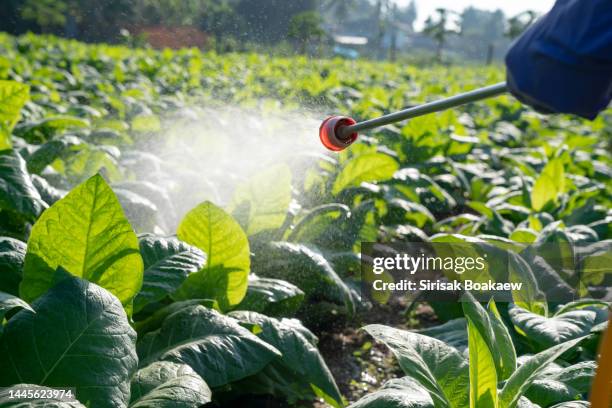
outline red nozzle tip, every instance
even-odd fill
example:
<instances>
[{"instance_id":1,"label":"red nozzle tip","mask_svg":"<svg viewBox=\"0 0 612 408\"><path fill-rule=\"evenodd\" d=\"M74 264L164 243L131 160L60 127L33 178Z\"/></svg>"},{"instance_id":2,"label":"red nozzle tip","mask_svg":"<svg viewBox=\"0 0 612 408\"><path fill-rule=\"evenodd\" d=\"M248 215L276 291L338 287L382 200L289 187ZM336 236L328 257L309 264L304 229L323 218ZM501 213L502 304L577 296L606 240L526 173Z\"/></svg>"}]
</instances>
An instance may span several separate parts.
<instances>
[{"instance_id":1,"label":"red nozzle tip","mask_svg":"<svg viewBox=\"0 0 612 408\"><path fill-rule=\"evenodd\" d=\"M331 116L324 120L320 127L319 133L322 144L328 149L334 151L342 151L352 144L358 138L358 134L355 132L345 136L340 133L342 128L356 124L355 120L349 117L343 116Z\"/></svg>"}]
</instances>

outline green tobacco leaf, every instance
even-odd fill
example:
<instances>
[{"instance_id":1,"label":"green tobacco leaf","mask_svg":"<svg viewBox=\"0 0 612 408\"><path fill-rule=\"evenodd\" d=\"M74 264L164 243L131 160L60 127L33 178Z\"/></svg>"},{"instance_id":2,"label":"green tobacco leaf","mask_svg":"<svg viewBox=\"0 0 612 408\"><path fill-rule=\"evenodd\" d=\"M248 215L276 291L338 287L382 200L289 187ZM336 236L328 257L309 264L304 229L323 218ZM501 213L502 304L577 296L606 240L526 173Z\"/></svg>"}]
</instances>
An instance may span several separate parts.
<instances>
[{"instance_id":1,"label":"green tobacco leaf","mask_svg":"<svg viewBox=\"0 0 612 408\"><path fill-rule=\"evenodd\" d=\"M565 174L562 160L559 157L550 161L545 167L533 186L531 197L532 208L536 211L540 211L550 202L556 202L558 195L565 191Z\"/></svg>"},{"instance_id":2,"label":"green tobacco leaf","mask_svg":"<svg viewBox=\"0 0 612 408\"><path fill-rule=\"evenodd\" d=\"M134 327L138 333L139 338L149 332L159 329L167 317L181 310L195 306L201 305L209 309L219 310L217 302L213 300L201 299L190 299L183 301L176 301L159 308L149 316L134 323Z\"/></svg>"},{"instance_id":3,"label":"green tobacco leaf","mask_svg":"<svg viewBox=\"0 0 612 408\"><path fill-rule=\"evenodd\" d=\"M301 305L304 299L304 292L297 287L290 283L280 279L260 278L253 274L249 275L249 284L246 295L242 302L235 309L242 310L258 312L270 316L289 316L295 313Z\"/></svg>"},{"instance_id":4,"label":"green tobacco leaf","mask_svg":"<svg viewBox=\"0 0 612 408\"><path fill-rule=\"evenodd\" d=\"M375 182L387 180L393 177L393 174L398 170L399 166L396 160L386 154L380 153L368 153L353 158L346 162L334 181L331 193L335 195L347 188L359 186L363 182Z\"/></svg>"},{"instance_id":5,"label":"green tobacco leaf","mask_svg":"<svg viewBox=\"0 0 612 408\"><path fill-rule=\"evenodd\" d=\"M250 269L250 253L248 239L238 223L231 216L215 205L207 201L192 209L183 219L178 228L177 234L179 239L202 250L207 256L207 263L199 272L190 274L173 296L176 300L182 300L194 298L204 298L217 300L222 309L226 310L240 303L246 294L248 283L248 276Z\"/></svg>"},{"instance_id":6,"label":"green tobacco leaf","mask_svg":"<svg viewBox=\"0 0 612 408\"><path fill-rule=\"evenodd\" d=\"M0 209L11 211L22 215L30 221L34 221L42 212L47 206L40 196L33 184L30 176L27 171L25 162L18 153L11 151L0 152Z\"/></svg>"},{"instance_id":7,"label":"green tobacco leaf","mask_svg":"<svg viewBox=\"0 0 612 408\"><path fill-rule=\"evenodd\" d=\"M20 116L20 111L29 99L29 86L18 82L10 81L0 80L0 151L11 148L11 133Z\"/></svg>"},{"instance_id":8,"label":"green tobacco leaf","mask_svg":"<svg viewBox=\"0 0 612 408\"><path fill-rule=\"evenodd\" d=\"M489 336L492 332L490 325L484 333L482 324L475 324L471 318L467 315L468 329L469 368L470 394L470 408L497 408L497 375L495 363L493 355L485 336Z\"/></svg>"},{"instance_id":9,"label":"green tobacco leaf","mask_svg":"<svg viewBox=\"0 0 612 408\"><path fill-rule=\"evenodd\" d=\"M157 361L167 361L189 365L210 387L219 387L257 373L276 357L280 357L279 351L239 325L235 320L202 306L192 306L167 316L159 330L147 334L138 342L138 353L142 367Z\"/></svg>"},{"instance_id":10,"label":"green tobacco leaf","mask_svg":"<svg viewBox=\"0 0 612 408\"><path fill-rule=\"evenodd\" d=\"M571 311L584 309L589 308L603 309L605 314L605 310L610 306L610 302L608 302L596 299L583 298L576 301L570 302L565 304L558 309L554 314L555 316L564 314Z\"/></svg>"},{"instance_id":11,"label":"green tobacco leaf","mask_svg":"<svg viewBox=\"0 0 612 408\"><path fill-rule=\"evenodd\" d=\"M15 392L23 392L27 393L30 390L45 393L45 396L54 394L53 393L56 389L33 384L19 384L15 385L11 385L10 389L6 388L0 391L0 408L87 408L82 404L72 396L73 401L69 401L61 398L37 398L16 400L10 396L9 390Z\"/></svg>"},{"instance_id":12,"label":"green tobacco leaf","mask_svg":"<svg viewBox=\"0 0 612 408\"><path fill-rule=\"evenodd\" d=\"M84 146L84 142L78 137L71 135L67 135L50 141L42 145L27 158L27 167L30 172L35 173L39 173L43 171L47 165L50 165L55 159L66 157L67 155L75 153Z\"/></svg>"},{"instance_id":13,"label":"green tobacco leaf","mask_svg":"<svg viewBox=\"0 0 612 408\"><path fill-rule=\"evenodd\" d=\"M23 280L20 286L21 297L28 301L34 300L53 286L56 278L56 270L60 267L71 274L97 284L108 290L118 298L128 311L131 309L132 301L142 286L143 262L139 252L138 240L125 216L115 195L100 175L96 175L74 189L62 199L58 201L41 216L33 227L30 236L25 261Z\"/></svg>"},{"instance_id":14,"label":"green tobacco leaf","mask_svg":"<svg viewBox=\"0 0 612 408\"><path fill-rule=\"evenodd\" d=\"M409 377L402 377L404 378L392 379L384 383L382 387L373 393L368 394L347 408L434 408L434 403L427 390L416 381Z\"/></svg>"},{"instance_id":15,"label":"green tobacco leaf","mask_svg":"<svg viewBox=\"0 0 612 408\"><path fill-rule=\"evenodd\" d=\"M91 145L86 145L88 146L77 153L65 159L62 163L58 170L64 174L73 183L79 183L92 176L98 173L104 174L107 179L112 182L119 181L122 177L121 170L116 159L115 154L119 154L119 150L109 149L103 147Z\"/></svg>"},{"instance_id":16,"label":"green tobacco leaf","mask_svg":"<svg viewBox=\"0 0 612 408\"><path fill-rule=\"evenodd\" d=\"M294 244L286 242L272 242L259 254L255 258L253 269L259 276L285 280L295 285L305 293L307 298L314 299L325 299L345 306L349 312L354 311L354 306L349 289L336 273L329 263L319 252L304 245Z\"/></svg>"},{"instance_id":17,"label":"green tobacco leaf","mask_svg":"<svg viewBox=\"0 0 612 408\"><path fill-rule=\"evenodd\" d=\"M175 408L198 407L211 401L211 392L204 380L187 365L168 362L155 362L137 372L131 380L131 397L130 408L146 408L150 407L163 408Z\"/></svg>"},{"instance_id":18,"label":"green tobacco leaf","mask_svg":"<svg viewBox=\"0 0 612 408\"><path fill-rule=\"evenodd\" d=\"M516 305L509 306L509 316L515 326L531 341L537 344L540 349L545 349L588 334L593 327L606 320L605 315L598 314L595 310L584 309L580 310L574 310L551 317L547 317L536 314L526 310Z\"/></svg>"},{"instance_id":19,"label":"green tobacco leaf","mask_svg":"<svg viewBox=\"0 0 612 408\"><path fill-rule=\"evenodd\" d=\"M419 330L418 333L437 339L441 341L463 353L468 347L467 328L467 323L465 318L461 317L461 318L452 319L442 324Z\"/></svg>"},{"instance_id":20,"label":"green tobacco leaf","mask_svg":"<svg viewBox=\"0 0 612 408\"><path fill-rule=\"evenodd\" d=\"M516 353L509 333L501 319L498 312L494 301L489 302L489 312L477 302L470 294L466 292L467 299L462 304L464 313L474 330L478 331L478 336L472 334L472 337L478 346L480 341L484 342L490 354L496 370L496 380L501 381L506 379L515 371L516 365Z\"/></svg>"},{"instance_id":21,"label":"green tobacco leaf","mask_svg":"<svg viewBox=\"0 0 612 408\"><path fill-rule=\"evenodd\" d=\"M329 233L333 232L329 230L335 227L331 224L337 220L346 220L350 215L350 208L345 205L332 203L334 204L325 204L312 209L298 221L293 229L287 238L287 241L294 242L311 243L320 236Z\"/></svg>"},{"instance_id":22,"label":"green tobacco leaf","mask_svg":"<svg viewBox=\"0 0 612 408\"><path fill-rule=\"evenodd\" d=\"M0 386L22 383L29 383L52 387L75 387L78 400L87 405L98 407L117 407L126 406L129 399L129 379L136 369L137 359L135 348L136 334L130 326L121 304L112 294L98 286L74 277L67 277L32 304L35 313L23 310L10 319L0 340Z\"/></svg>"},{"instance_id":23,"label":"green tobacco leaf","mask_svg":"<svg viewBox=\"0 0 612 408\"><path fill-rule=\"evenodd\" d=\"M32 122L21 125L16 128L14 133L18 136L23 138L30 143L40 143L48 140L58 133L65 130L73 128L86 128L90 126L90 124L87 120L72 116L57 116L53 117L48 117L36 122Z\"/></svg>"},{"instance_id":24,"label":"green tobacco leaf","mask_svg":"<svg viewBox=\"0 0 612 408\"><path fill-rule=\"evenodd\" d=\"M595 373L597 365L594 361L587 361L573 365L552 370L548 370L536 379L527 391L525 395L532 401L542 406L551 406L558 403L574 400L581 397L589 392Z\"/></svg>"},{"instance_id":25,"label":"green tobacco leaf","mask_svg":"<svg viewBox=\"0 0 612 408\"><path fill-rule=\"evenodd\" d=\"M257 326L257 336L267 343L275 347L282 353L282 357L272 361L264 370L246 381L250 385L257 391L268 393L292 396L298 399L317 397L322 398L333 407L339 407L343 406L342 397L332 376L317 348L292 325L285 324L285 319L279 320L253 312L233 312L229 315L244 324ZM280 377L277 373L281 373Z\"/></svg>"},{"instance_id":26,"label":"green tobacco leaf","mask_svg":"<svg viewBox=\"0 0 612 408\"><path fill-rule=\"evenodd\" d=\"M7 237L0 237L0 291L8 293L17 296L19 284L22 278L22 272L26 250L26 244L19 240Z\"/></svg>"},{"instance_id":27,"label":"green tobacco leaf","mask_svg":"<svg viewBox=\"0 0 612 408\"><path fill-rule=\"evenodd\" d=\"M507 381L499 394L500 407L505 408L515 408L519 399L527 390L538 376L547 366L561 355L577 346L585 337L565 342L550 348L535 355L519 367Z\"/></svg>"},{"instance_id":28,"label":"green tobacco leaf","mask_svg":"<svg viewBox=\"0 0 612 408\"><path fill-rule=\"evenodd\" d=\"M491 298L487 308L495 340L494 346L497 350L499 354L496 364L498 375L498 381L506 380L516 369L516 351L508 328L503 321L494 301Z\"/></svg>"},{"instance_id":29,"label":"green tobacco leaf","mask_svg":"<svg viewBox=\"0 0 612 408\"><path fill-rule=\"evenodd\" d=\"M419 382L430 394L436 407L462 408L469 406L469 372L467 360L455 349L438 340L422 335L382 325L369 325L363 328L377 340L382 342L389 347L399 362L400 366L406 374Z\"/></svg>"},{"instance_id":30,"label":"green tobacco leaf","mask_svg":"<svg viewBox=\"0 0 612 408\"><path fill-rule=\"evenodd\" d=\"M248 181L237 186L228 210L238 221L248 235L253 235L262 231L279 228L284 223L291 199L291 171L285 163L269 168L254 175Z\"/></svg>"},{"instance_id":31,"label":"green tobacco leaf","mask_svg":"<svg viewBox=\"0 0 612 408\"><path fill-rule=\"evenodd\" d=\"M134 311L137 312L150 303L156 302L173 293L182 284L189 274L199 271L206 264L206 256L202 251L175 238L159 237L148 235L139 240L140 253L144 263L144 272L142 288L134 300Z\"/></svg>"}]
</instances>

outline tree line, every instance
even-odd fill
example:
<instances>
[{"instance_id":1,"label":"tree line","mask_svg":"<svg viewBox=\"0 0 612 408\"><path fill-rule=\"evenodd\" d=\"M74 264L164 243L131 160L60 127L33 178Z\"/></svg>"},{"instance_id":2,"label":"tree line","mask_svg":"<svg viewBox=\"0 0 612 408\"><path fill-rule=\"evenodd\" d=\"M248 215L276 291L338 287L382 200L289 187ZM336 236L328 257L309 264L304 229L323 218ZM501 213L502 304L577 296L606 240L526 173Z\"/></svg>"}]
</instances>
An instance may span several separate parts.
<instances>
[{"instance_id":1,"label":"tree line","mask_svg":"<svg viewBox=\"0 0 612 408\"><path fill-rule=\"evenodd\" d=\"M294 43L296 52L305 53L314 44L319 44L335 35L357 35L369 38L368 55L375 58L396 58L403 37L419 35L413 30L417 16L417 8L414 0L404 7L399 7L394 0L120 0L2 0L3 5L0 9L0 30L15 34L27 32L48 33L94 42L119 42L128 27L165 26L169 27L190 26L207 33L219 50L233 50L244 44L274 45L289 41ZM531 11L507 19L501 11L489 12L470 7L459 13L439 8L434 15L428 17L420 35L431 39L426 46L431 47L437 59L442 60L445 48L453 48L469 59L483 54L482 46L487 46L490 54L521 33L536 17Z\"/></svg>"}]
</instances>

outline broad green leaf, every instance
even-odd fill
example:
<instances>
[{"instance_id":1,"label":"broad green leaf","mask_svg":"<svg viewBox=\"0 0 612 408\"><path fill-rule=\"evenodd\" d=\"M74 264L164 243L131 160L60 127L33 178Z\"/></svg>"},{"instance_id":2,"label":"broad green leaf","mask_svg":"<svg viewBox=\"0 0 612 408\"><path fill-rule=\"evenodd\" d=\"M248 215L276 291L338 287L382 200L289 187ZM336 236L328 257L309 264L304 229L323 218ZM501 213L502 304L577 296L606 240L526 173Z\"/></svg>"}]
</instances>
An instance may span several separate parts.
<instances>
[{"instance_id":1,"label":"broad green leaf","mask_svg":"<svg viewBox=\"0 0 612 408\"><path fill-rule=\"evenodd\" d=\"M382 387L376 391L366 395L347 408L434 408L434 403L428 392L423 386L413 379L409 377L402 377L404 378L392 379L384 383Z\"/></svg>"},{"instance_id":2,"label":"broad green leaf","mask_svg":"<svg viewBox=\"0 0 612 408\"><path fill-rule=\"evenodd\" d=\"M288 242L311 243L320 236L326 234L332 234L334 232L330 230L334 228L333 222L337 220L346 220L350 215L350 208L345 205L332 203L334 204L325 204L314 208L308 211L297 223L287 238Z\"/></svg>"},{"instance_id":3,"label":"broad green leaf","mask_svg":"<svg viewBox=\"0 0 612 408\"><path fill-rule=\"evenodd\" d=\"M10 81L0 80L0 151L11 148L11 133L20 116L20 111L29 99L29 86L15 81Z\"/></svg>"},{"instance_id":4,"label":"broad green leaf","mask_svg":"<svg viewBox=\"0 0 612 408\"><path fill-rule=\"evenodd\" d=\"M206 265L198 272L190 274L173 296L176 300L183 300L193 298L204 298L217 300L224 311L240 303L246 294L248 283L248 276L250 269L250 253L248 240L240 225L228 214L210 202L204 202L193 209L184 217L178 228L177 234L179 239L204 251L207 257Z\"/></svg>"},{"instance_id":5,"label":"broad green leaf","mask_svg":"<svg viewBox=\"0 0 612 408\"><path fill-rule=\"evenodd\" d=\"M555 316L564 314L565 313L576 310L581 310L587 308L593 310L593 308L600 308L604 310L604 314L606 309L610 306L610 302L594 299L585 298L579 300L567 303L561 306L554 314Z\"/></svg>"},{"instance_id":6,"label":"broad green leaf","mask_svg":"<svg viewBox=\"0 0 612 408\"><path fill-rule=\"evenodd\" d=\"M19 126L15 129L14 133L18 136L23 138L30 143L41 143L50 139L55 135L65 130L70 129L88 128L91 123L87 120L73 116L55 116L53 117L48 117L36 122L30 122Z\"/></svg>"},{"instance_id":7,"label":"broad green leaf","mask_svg":"<svg viewBox=\"0 0 612 408\"><path fill-rule=\"evenodd\" d=\"M467 326L466 318L462 317L460 318L453 319L441 324L416 331L417 333L432 337L445 343L463 353L468 347Z\"/></svg>"},{"instance_id":8,"label":"broad green leaf","mask_svg":"<svg viewBox=\"0 0 612 408\"><path fill-rule=\"evenodd\" d=\"M150 315L133 323L134 327L138 333L139 337L149 332L159 329L167 317L181 310L195 306L201 305L210 309L219 310L218 304L214 300L200 299L191 299L183 301L176 301L162 307L160 302L152 306L160 307Z\"/></svg>"},{"instance_id":9,"label":"broad green leaf","mask_svg":"<svg viewBox=\"0 0 612 408\"><path fill-rule=\"evenodd\" d=\"M52 387L76 387L77 399L84 404L99 407L113 407L126 406L129 399L129 379L136 369L137 359L135 348L136 334L130 326L122 306L112 294L96 285L74 277L67 277L32 304L33 312L24 309L10 319L0 340L0 386L22 383L29 383Z\"/></svg>"},{"instance_id":10,"label":"broad green leaf","mask_svg":"<svg viewBox=\"0 0 612 408\"><path fill-rule=\"evenodd\" d=\"M295 313L301 305L304 299L304 292L292 284L283 280L257 277L254 273L249 275L249 284L246 296L236 308L238 310L244 310L262 313L268 316L289 316Z\"/></svg>"},{"instance_id":11,"label":"broad green leaf","mask_svg":"<svg viewBox=\"0 0 612 408\"><path fill-rule=\"evenodd\" d=\"M548 370L537 378L529 388L525 395L532 401L543 406L550 406L559 403L573 400L587 394L590 390L595 373L597 365L594 361L587 361L566 367L560 367L554 370Z\"/></svg>"},{"instance_id":12,"label":"broad green leaf","mask_svg":"<svg viewBox=\"0 0 612 408\"><path fill-rule=\"evenodd\" d=\"M26 250L26 244L16 239L8 237L0 237L0 291L14 295L18 295L19 285L22 278L22 272Z\"/></svg>"},{"instance_id":13,"label":"broad green leaf","mask_svg":"<svg viewBox=\"0 0 612 408\"><path fill-rule=\"evenodd\" d=\"M27 158L27 167L30 172L35 173L39 173L43 171L45 167L51 164L54 160L64 158L71 154L74 154L84 147L84 142L78 137L71 135L67 135L65 136L51 140L42 145Z\"/></svg>"},{"instance_id":14,"label":"broad green leaf","mask_svg":"<svg viewBox=\"0 0 612 408\"><path fill-rule=\"evenodd\" d=\"M255 256L253 270L258 276L285 280L295 285L303 291L308 299L328 300L337 304L345 305L350 314L355 310L350 291L321 253L304 245L281 242L271 242L262 251Z\"/></svg>"},{"instance_id":15,"label":"broad green leaf","mask_svg":"<svg viewBox=\"0 0 612 408\"><path fill-rule=\"evenodd\" d=\"M159 330L148 333L139 340L138 351L141 368L157 361L166 361L189 365L211 387L219 387L252 375L260 371L272 360L281 355L277 349L261 340L248 330L242 327L233 319L201 306L191 306L167 316Z\"/></svg>"},{"instance_id":16,"label":"broad green leaf","mask_svg":"<svg viewBox=\"0 0 612 408\"><path fill-rule=\"evenodd\" d=\"M12 386L9 388L4 388L0 393L0 408L87 408L78 401L74 395L72 396L71 400L68 400L60 398L48 398L26 399L16 400L9 395L9 390L16 392L27 392L29 390L47 393L52 393L58 389L55 389L33 384L17 384Z\"/></svg>"},{"instance_id":17,"label":"broad green leaf","mask_svg":"<svg viewBox=\"0 0 612 408\"><path fill-rule=\"evenodd\" d=\"M334 408L343 406L342 397L332 376L317 348L292 325L285 324L286 319L280 320L274 319L255 312L233 312L229 315L243 324L257 326L257 336L267 343L275 347L282 353L282 357L275 359L259 373L244 381L248 386L249 390L290 396L299 399L318 397L323 399Z\"/></svg>"},{"instance_id":18,"label":"broad green leaf","mask_svg":"<svg viewBox=\"0 0 612 408\"><path fill-rule=\"evenodd\" d=\"M559 158L554 158L544 168L534 185L531 194L531 198L532 208L536 211L540 211L550 202L556 202L558 195L565 191L565 173L562 160Z\"/></svg>"},{"instance_id":19,"label":"broad green leaf","mask_svg":"<svg viewBox=\"0 0 612 408\"><path fill-rule=\"evenodd\" d=\"M363 182L375 182L387 180L393 177L393 174L398 170L399 166L396 160L390 156L382 153L368 153L353 158L346 162L333 183L332 192L335 195L347 188L359 186Z\"/></svg>"},{"instance_id":20,"label":"broad green leaf","mask_svg":"<svg viewBox=\"0 0 612 408\"><path fill-rule=\"evenodd\" d=\"M382 342L389 347L398 360L400 366L406 374L416 380L429 392L436 407L460 408L469 406L469 373L468 363L461 353L455 349L438 340L422 335L381 325L369 325L363 328L377 340Z\"/></svg>"},{"instance_id":21,"label":"broad green leaf","mask_svg":"<svg viewBox=\"0 0 612 408\"><path fill-rule=\"evenodd\" d=\"M572 349L586 338L582 337L559 344L537 354L532 357L526 362L520 366L506 382L499 394L500 407L507 408L515 408L519 399L527 390L542 371L552 362L562 354Z\"/></svg>"},{"instance_id":22,"label":"broad green leaf","mask_svg":"<svg viewBox=\"0 0 612 408\"><path fill-rule=\"evenodd\" d=\"M47 206L40 196L33 184L30 176L27 171L25 162L18 153L11 151L0 152L0 209L17 213L24 217L28 220L33 221L38 217Z\"/></svg>"},{"instance_id":23,"label":"broad green leaf","mask_svg":"<svg viewBox=\"0 0 612 408\"><path fill-rule=\"evenodd\" d=\"M526 310L516 305L511 305L508 312L509 316L513 323L528 339L534 343L541 349L545 349L589 334L591 329L598 324L606 320L606 316L599 314L594 310L585 309L568 311L568 312L551 317L547 317L536 314Z\"/></svg>"},{"instance_id":24,"label":"broad green leaf","mask_svg":"<svg viewBox=\"0 0 612 408\"><path fill-rule=\"evenodd\" d=\"M249 236L267 230L279 228L284 223L291 199L291 170L285 163L254 174L248 181L237 186L228 210L238 221L244 230Z\"/></svg>"},{"instance_id":25,"label":"broad green leaf","mask_svg":"<svg viewBox=\"0 0 612 408\"><path fill-rule=\"evenodd\" d=\"M112 182L119 181L122 177L122 173L116 158L113 154L118 154L118 151L109 150L102 147L89 145L77 153L68 157L62 162L56 164L57 170L68 178L73 183L79 183L92 176L98 173L104 174L107 179Z\"/></svg>"},{"instance_id":26,"label":"broad green leaf","mask_svg":"<svg viewBox=\"0 0 612 408\"><path fill-rule=\"evenodd\" d=\"M137 237L125 217L116 196L100 175L96 175L77 187L47 210L41 216L33 227L30 236L25 261L23 279L20 285L20 295L27 301L31 301L39 297L55 284L56 272L59 266L71 274L97 284L108 290L119 299L129 312L132 306L132 302L142 285L143 265L139 250Z\"/></svg>"},{"instance_id":27,"label":"broad green leaf","mask_svg":"<svg viewBox=\"0 0 612 408\"><path fill-rule=\"evenodd\" d=\"M483 327L475 324L469 316L467 317L468 327L469 370L470 392L470 408L495 408L498 406L497 401L497 375L494 358L491 350L485 339L485 333L481 331ZM488 331L491 332L490 327L487 327Z\"/></svg>"},{"instance_id":28,"label":"broad green leaf","mask_svg":"<svg viewBox=\"0 0 612 408\"><path fill-rule=\"evenodd\" d=\"M169 238L147 235L139 239L140 252L144 265L144 271L142 288L134 300L134 311L138 312L147 304L159 301L171 294L179 287L190 274L198 271L206 264L206 256L202 251L175 238Z\"/></svg>"},{"instance_id":29,"label":"broad green leaf","mask_svg":"<svg viewBox=\"0 0 612 408\"><path fill-rule=\"evenodd\" d=\"M204 380L187 365L161 361L153 363L137 372L132 379L131 384L130 408L146 408L150 407L163 408L173 408L198 407L211 401L211 392Z\"/></svg>"}]
</instances>

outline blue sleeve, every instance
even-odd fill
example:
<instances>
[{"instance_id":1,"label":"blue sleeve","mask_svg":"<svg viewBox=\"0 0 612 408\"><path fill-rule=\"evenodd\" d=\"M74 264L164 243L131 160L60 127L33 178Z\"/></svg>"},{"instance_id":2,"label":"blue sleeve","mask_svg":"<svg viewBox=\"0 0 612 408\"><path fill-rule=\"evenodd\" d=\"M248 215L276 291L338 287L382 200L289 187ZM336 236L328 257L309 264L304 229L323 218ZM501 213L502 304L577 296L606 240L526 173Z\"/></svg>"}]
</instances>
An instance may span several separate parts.
<instances>
[{"instance_id":1,"label":"blue sleeve","mask_svg":"<svg viewBox=\"0 0 612 408\"><path fill-rule=\"evenodd\" d=\"M552 10L540 19L514 43L506 56L508 86L512 93L520 100L542 111L574 114L591 119L608 106L612 97L612 0L557 0Z\"/></svg>"}]
</instances>

